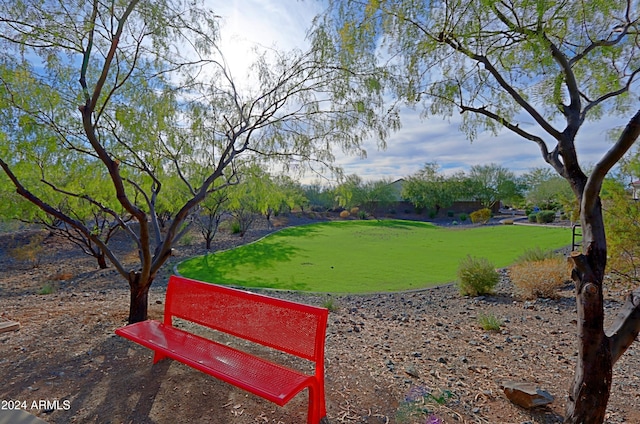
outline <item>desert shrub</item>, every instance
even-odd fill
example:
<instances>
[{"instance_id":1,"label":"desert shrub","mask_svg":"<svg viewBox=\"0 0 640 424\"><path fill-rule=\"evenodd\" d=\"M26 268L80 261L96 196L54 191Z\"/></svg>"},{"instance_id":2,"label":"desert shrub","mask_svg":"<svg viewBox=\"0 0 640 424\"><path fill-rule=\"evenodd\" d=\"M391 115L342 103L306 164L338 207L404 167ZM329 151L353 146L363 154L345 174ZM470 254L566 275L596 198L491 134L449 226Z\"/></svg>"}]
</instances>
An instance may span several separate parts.
<instances>
[{"instance_id":1,"label":"desert shrub","mask_svg":"<svg viewBox=\"0 0 640 424\"><path fill-rule=\"evenodd\" d=\"M549 210L544 210L537 213L536 219L538 223L550 223L554 221L555 219L555 211Z\"/></svg>"},{"instance_id":2,"label":"desert shrub","mask_svg":"<svg viewBox=\"0 0 640 424\"><path fill-rule=\"evenodd\" d=\"M322 306L327 309L331 312L336 312L339 308L338 304L335 300L335 299L329 296L323 301Z\"/></svg>"},{"instance_id":3,"label":"desert shrub","mask_svg":"<svg viewBox=\"0 0 640 424\"><path fill-rule=\"evenodd\" d=\"M38 292L39 295L47 295L51 294L55 292L55 287L50 283L45 283L40 289Z\"/></svg>"},{"instance_id":4,"label":"desert shrub","mask_svg":"<svg viewBox=\"0 0 640 424\"><path fill-rule=\"evenodd\" d=\"M44 249L43 240L44 242L45 237L44 233L36 233L30 237L28 242L14 247L10 249L9 254L15 259L19 261L29 262L35 269L40 265L41 254Z\"/></svg>"},{"instance_id":5,"label":"desert shrub","mask_svg":"<svg viewBox=\"0 0 640 424\"><path fill-rule=\"evenodd\" d=\"M470 216L472 223L484 223L488 222L491 217L491 210L487 208L483 208L483 209L478 210L471 213Z\"/></svg>"},{"instance_id":6,"label":"desert shrub","mask_svg":"<svg viewBox=\"0 0 640 424\"><path fill-rule=\"evenodd\" d=\"M194 244L195 238L194 234L190 232L187 232L181 237L179 241L179 245L184 246L190 246Z\"/></svg>"},{"instance_id":7,"label":"desert shrub","mask_svg":"<svg viewBox=\"0 0 640 424\"><path fill-rule=\"evenodd\" d=\"M521 263L530 262L542 261L546 259L560 258L560 255L552 250L544 250L539 247L536 247L525 250L516 260L515 263L517 264Z\"/></svg>"},{"instance_id":8,"label":"desert shrub","mask_svg":"<svg viewBox=\"0 0 640 424\"><path fill-rule=\"evenodd\" d=\"M527 215L528 221L528 222L535 223L537 222L537 217L538 213L537 212L533 212Z\"/></svg>"},{"instance_id":9,"label":"desert shrub","mask_svg":"<svg viewBox=\"0 0 640 424\"><path fill-rule=\"evenodd\" d=\"M486 258L476 258L469 255L460 262L457 272L458 279L457 284L460 294L474 296L491 293L499 281L499 275L495 269L494 265Z\"/></svg>"},{"instance_id":10,"label":"desert shrub","mask_svg":"<svg viewBox=\"0 0 640 424\"><path fill-rule=\"evenodd\" d=\"M461 213L459 216L459 220L463 222L467 220L468 218L467 214L465 213Z\"/></svg>"},{"instance_id":11,"label":"desert shrub","mask_svg":"<svg viewBox=\"0 0 640 424\"><path fill-rule=\"evenodd\" d=\"M340 212L340 218L346 218L350 216L350 212L346 210L344 210Z\"/></svg>"},{"instance_id":12,"label":"desert shrub","mask_svg":"<svg viewBox=\"0 0 640 424\"><path fill-rule=\"evenodd\" d=\"M479 314L477 318L478 323L483 330L488 331L500 331L501 326L503 325L503 321L492 314L484 315L486 314Z\"/></svg>"},{"instance_id":13,"label":"desert shrub","mask_svg":"<svg viewBox=\"0 0 640 424\"><path fill-rule=\"evenodd\" d=\"M349 212L350 212L351 215L357 216L360 210L358 207L352 207Z\"/></svg>"},{"instance_id":14,"label":"desert shrub","mask_svg":"<svg viewBox=\"0 0 640 424\"><path fill-rule=\"evenodd\" d=\"M569 268L566 261L563 258L557 257L534 261L527 261L513 265L510 269L510 277L515 289L516 294L523 299L534 299L539 297L550 298L557 297L557 290L570 278L569 273Z\"/></svg>"},{"instance_id":15,"label":"desert shrub","mask_svg":"<svg viewBox=\"0 0 640 424\"><path fill-rule=\"evenodd\" d=\"M232 234L237 234L241 233L242 229L242 226L240 222L236 220L233 220L230 225L230 230Z\"/></svg>"}]
</instances>

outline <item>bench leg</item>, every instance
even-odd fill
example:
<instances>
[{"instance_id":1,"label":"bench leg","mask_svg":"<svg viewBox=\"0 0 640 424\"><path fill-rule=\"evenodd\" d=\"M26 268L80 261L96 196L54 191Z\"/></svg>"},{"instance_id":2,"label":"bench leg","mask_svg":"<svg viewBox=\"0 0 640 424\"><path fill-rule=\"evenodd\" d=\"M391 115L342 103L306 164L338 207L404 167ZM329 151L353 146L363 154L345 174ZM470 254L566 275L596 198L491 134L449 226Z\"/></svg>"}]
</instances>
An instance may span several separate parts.
<instances>
[{"instance_id":1,"label":"bench leg","mask_svg":"<svg viewBox=\"0 0 640 424\"><path fill-rule=\"evenodd\" d=\"M158 351L154 351L153 365L160 361L168 357L162 353Z\"/></svg>"},{"instance_id":2,"label":"bench leg","mask_svg":"<svg viewBox=\"0 0 640 424\"><path fill-rule=\"evenodd\" d=\"M308 424L330 424L326 416L326 407L325 402L324 391L320 389L321 388L314 384L309 386L308 390L309 396Z\"/></svg>"}]
</instances>

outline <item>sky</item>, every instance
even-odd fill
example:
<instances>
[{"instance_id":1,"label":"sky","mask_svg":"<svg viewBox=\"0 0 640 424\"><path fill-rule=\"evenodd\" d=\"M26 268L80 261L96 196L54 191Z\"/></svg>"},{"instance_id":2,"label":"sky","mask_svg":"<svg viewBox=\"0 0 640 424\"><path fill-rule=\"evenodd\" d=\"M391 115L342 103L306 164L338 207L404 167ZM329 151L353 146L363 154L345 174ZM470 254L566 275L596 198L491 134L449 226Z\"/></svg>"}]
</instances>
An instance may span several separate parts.
<instances>
[{"instance_id":1,"label":"sky","mask_svg":"<svg viewBox=\"0 0 640 424\"><path fill-rule=\"evenodd\" d=\"M449 121L439 117L419 118L419 110L406 110L401 111L402 129L390 135L385 151L378 149L376 140L370 140L364 147L367 152L367 158L339 155L335 163L343 168L345 174L356 174L365 180L396 179L408 176L416 172L427 162L437 162L443 172L449 174L459 171L468 171L472 165L495 163L520 174L537 167L550 167L543 160L538 146L506 130L496 136L488 132L478 134L478 138L471 143L458 128L457 115ZM275 47L285 50L306 47L305 36L314 16L323 10L320 2L309 0L234 0L215 3L214 11L222 17L221 35L222 39L222 49L234 75L244 75L245 69L251 62L251 50L254 46ZM585 165L596 163L611 145L606 133L612 128L623 126L628 118L605 118L593 123L585 123L576 140L579 159ZM525 119L521 126L534 125L532 120Z\"/></svg>"}]
</instances>

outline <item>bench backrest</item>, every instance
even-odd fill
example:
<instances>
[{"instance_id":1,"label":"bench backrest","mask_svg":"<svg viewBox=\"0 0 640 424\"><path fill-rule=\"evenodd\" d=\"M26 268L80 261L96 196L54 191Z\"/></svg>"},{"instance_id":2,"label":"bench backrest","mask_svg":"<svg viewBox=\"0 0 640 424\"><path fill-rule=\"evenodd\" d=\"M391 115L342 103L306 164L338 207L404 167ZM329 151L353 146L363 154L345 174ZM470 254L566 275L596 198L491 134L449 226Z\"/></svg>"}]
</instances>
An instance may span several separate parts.
<instances>
[{"instance_id":1,"label":"bench backrest","mask_svg":"<svg viewBox=\"0 0 640 424\"><path fill-rule=\"evenodd\" d=\"M172 317L177 317L294 355L316 362L324 362L324 347L328 313L327 309L270 297L224 286L193 280L173 275L170 279L167 290L164 320L166 324L172 325Z\"/></svg>"}]
</instances>

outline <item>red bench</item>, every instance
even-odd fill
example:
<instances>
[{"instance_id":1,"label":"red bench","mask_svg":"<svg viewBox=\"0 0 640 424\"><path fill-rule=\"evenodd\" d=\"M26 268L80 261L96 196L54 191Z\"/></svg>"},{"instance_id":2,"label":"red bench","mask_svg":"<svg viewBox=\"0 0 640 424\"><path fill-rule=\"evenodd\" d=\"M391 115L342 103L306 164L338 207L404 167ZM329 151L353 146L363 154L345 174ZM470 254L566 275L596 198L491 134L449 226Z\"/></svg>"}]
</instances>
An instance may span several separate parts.
<instances>
[{"instance_id":1,"label":"red bench","mask_svg":"<svg viewBox=\"0 0 640 424\"><path fill-rule=\"evenodd\" d=\"M326 412L324 382L324 348L328 313L327 309L274 298L228 287L172 276L167 287L164 322L148 320L116 329L116 334L131 340L155 351L154 363L165 358L173 359L283 406L307 387L309 396L308 424L326 423ZM284 366L208 338L202 337L174 326L173 317L188 321L246 340L260 344L312 362L315 366L315 374L310 374Z\"/></svg>"}]
</instances>

